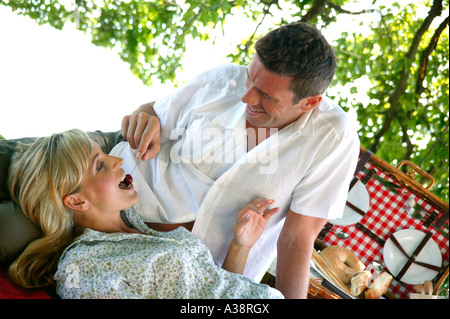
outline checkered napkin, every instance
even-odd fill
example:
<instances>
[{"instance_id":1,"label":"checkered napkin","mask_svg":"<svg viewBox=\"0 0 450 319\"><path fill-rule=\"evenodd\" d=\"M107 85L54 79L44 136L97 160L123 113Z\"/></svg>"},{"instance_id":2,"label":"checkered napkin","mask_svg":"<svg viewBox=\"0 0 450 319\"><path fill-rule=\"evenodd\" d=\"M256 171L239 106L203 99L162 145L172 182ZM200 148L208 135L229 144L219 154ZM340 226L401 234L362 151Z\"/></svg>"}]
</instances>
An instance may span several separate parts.
<instances>
[{"instance_id":1,"label":"checkered napkin","mask_svg":"<svg viewBox=\"0 0 450 319\"><path fill-rule=\"evenodd\" d=\"M417 219L408 214L406 202L411 197L421 206L423 210L429 213L438 212L437 219L443 214L441 212L423 200L415 194L400 186L400 184L384 173L375 167L370 163L365 163L365 170L361 170L356 176L361 180L369 170L375 170L375 174L379 177L398 186L390 189L384 185L377 178L372 177L366 185L370 200L369 210L357 224L348 226L333 226L333 230L342 230L350 234L349 238L344 240L337 238L334 232L329 232L324 236L323 241L329 245L338 245L343 246L353 251L367 267L373 261L381 262L383 266L387 269L383 259L383 246L385 241L394 233L403 229L415 229L424 232L432 232L432 239L436 242L440 249L442 254L443 264L440 273L436 276L436 280L440 277L449 264L449 240L432 226L424 226L424 220ZM413 285L409 285L394 279L389 290L396 297L402 299L408 298L409 293L415 291Z\"/></svg>"}]
</instances>

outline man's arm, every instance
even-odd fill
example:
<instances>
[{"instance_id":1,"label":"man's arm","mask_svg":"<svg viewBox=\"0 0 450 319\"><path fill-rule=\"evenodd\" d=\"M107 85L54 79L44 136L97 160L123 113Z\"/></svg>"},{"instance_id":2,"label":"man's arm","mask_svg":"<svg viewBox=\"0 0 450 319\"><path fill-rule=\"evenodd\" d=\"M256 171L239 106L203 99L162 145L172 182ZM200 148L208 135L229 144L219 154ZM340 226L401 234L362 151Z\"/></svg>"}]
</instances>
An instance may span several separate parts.
<instances>
[{"instance_id":1,"label":"man's arm","mask_svg":"<svg viewBox=\"0 0 450 319\"><path fill-rule=\"evenodd\" d=\"M287 216L277 244L277 251L276 288L281 291L286 298L295 298L306 299L309 285L310 273L310 262L315 238L328 220L324 219L311 217L298 214L290 210Z\"/></svg>"},{"instance_id":2,"label":"man's arm","mask_svg":"<svg viewBox=\"0 0 450 319\"><path fill-rule=\"evenodd\" d=\"M129 115L125 116L122 121L121 129L122 135L129 143L132 148L138 150L137 159L142 158L144 161L148 159L156 156L160 149L160 122L153 108L155 102L151 102L141 106Z\"/></svg>"}]
</instances>

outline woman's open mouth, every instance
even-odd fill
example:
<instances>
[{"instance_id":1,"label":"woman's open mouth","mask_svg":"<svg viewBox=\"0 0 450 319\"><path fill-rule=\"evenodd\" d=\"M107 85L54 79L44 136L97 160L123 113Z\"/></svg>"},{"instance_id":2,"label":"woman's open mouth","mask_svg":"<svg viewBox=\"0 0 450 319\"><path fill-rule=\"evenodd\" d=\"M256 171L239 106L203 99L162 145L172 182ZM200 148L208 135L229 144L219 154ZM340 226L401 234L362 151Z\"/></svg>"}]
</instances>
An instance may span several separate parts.
<instances>
[{"instance_id":1,"label":"woman's open mouth","mask_svg":"<svg viewBox=\"0 0 450 319\"><path fill-rule=\"evenodd\" d=\"M133 177L129 174L125 174L123 178L119 185L118 185L120 189L128 189L132 187L133 179Z\"/></svg>"}]
</instances>

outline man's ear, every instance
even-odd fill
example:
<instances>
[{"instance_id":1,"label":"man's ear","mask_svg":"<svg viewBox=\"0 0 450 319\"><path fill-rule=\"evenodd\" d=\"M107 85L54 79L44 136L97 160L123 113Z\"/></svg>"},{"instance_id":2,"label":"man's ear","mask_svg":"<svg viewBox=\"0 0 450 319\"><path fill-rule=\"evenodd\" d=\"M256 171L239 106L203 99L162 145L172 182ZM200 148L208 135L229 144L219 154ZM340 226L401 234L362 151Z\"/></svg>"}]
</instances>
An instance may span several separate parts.
<instances>
[{"instance_id":1,"label":"man's ear","mask_svg":"<svg viewBox=\"0 0 450 319\"><path fill-rule=\"evenodd\" d=\"M68 208L74 211L86 211L89 207L89 202L85 199L79 194L69 194L71 195L66 195L63 200L64 205Z\"/></svg>"},{"instance_id":2,"label":"man's ear","mask_svg":"<svg viewBox=\"0 0 450 319\"><path fill-rule=\"evenodd\" d=\"M322 95L320 94L316 94L318 95L311 96L303 99L299 102L302 102L302 106L301 106L303 111L306 112L312 111L315 107L317 107L322 100Z\"/></svg>"}]
</instances>

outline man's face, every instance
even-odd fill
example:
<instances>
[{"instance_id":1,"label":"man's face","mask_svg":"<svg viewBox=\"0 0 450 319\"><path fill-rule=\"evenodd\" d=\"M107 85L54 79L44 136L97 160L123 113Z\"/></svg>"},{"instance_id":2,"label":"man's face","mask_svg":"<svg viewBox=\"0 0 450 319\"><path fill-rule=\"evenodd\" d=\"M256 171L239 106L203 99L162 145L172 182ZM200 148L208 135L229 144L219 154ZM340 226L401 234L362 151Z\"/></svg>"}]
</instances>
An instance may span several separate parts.
<instances>
[{"instance_id":1,"label":"man's face","mask_svg":"<svg viewBox=\"0 0 450 319\"><path fill-rule=\"evenodd\" d=\"M249 124L255 127L277 128L280 129L293 122L301 116L306 110L304 106L306 98L301 100L296 104L292 104L294 94L289 89L291 78L277 75L267 70L256 55L248 67L248 71L246 83L247 91L241 100L247 104L246 113L246 117Z\"/></svg>"}]
</instances>

